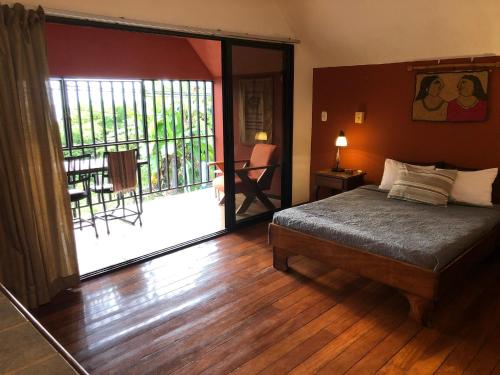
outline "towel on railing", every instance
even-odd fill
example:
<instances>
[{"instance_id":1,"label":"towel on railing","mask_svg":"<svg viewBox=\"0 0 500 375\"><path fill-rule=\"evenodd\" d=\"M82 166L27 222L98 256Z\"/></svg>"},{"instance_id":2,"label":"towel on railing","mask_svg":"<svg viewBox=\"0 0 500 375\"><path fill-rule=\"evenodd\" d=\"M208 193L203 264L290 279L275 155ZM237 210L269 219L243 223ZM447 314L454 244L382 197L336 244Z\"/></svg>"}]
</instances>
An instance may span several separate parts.
<instances>
[{"instance_id":1,"label":"towel on railing","mask_svg":"<svg viewBox=\"0 0 500 375\"><path fill-rule=\"evenodd\" d=\"M129 151L109 152L108 157L108 170L109 178L113 186L113 192L117 193L120 192L126 192L135 190L137 183L137 177L136 173L137 165L137 154L136 150L127 150Z\"/></svg>"}]
</instances>

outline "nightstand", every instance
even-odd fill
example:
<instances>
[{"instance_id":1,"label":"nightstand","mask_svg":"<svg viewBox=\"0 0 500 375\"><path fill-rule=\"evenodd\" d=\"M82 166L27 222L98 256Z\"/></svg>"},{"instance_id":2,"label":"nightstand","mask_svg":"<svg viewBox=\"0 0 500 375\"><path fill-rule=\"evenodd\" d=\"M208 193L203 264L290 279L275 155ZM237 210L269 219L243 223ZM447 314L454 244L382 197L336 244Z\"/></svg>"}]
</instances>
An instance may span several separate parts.
<instances>
[{"instance_id":1,"label":"nightstand","mask_svg":"<svg viewBox=\"0 0 500 375\"><path fill-rule=\"evenodd\" d=\"M315 172L315 177L316 193L315 191L316 200L318 200L319 195L319 191L321 187L329 188L341 192L343 192L354 189L364 184L364 177L366 174L366 172L359 170L355 170L350 174L343 172L336 172L328 170L324 170Z\"/></svg>"}]
</instances>

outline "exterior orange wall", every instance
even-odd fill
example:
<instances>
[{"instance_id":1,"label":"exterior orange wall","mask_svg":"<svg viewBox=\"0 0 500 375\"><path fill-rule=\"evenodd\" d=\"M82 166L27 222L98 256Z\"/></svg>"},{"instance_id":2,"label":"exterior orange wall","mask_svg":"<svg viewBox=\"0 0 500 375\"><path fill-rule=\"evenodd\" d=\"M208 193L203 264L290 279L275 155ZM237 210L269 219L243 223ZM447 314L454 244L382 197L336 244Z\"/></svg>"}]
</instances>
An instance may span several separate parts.
<instances>
[{"instance_id":1,"label":"exterior orange wall","mask_svg":"<svg viewBox=\"0 0 500 375\"><path fill-rule=\"evenodd\" d=\"M214 107L215 129L215 143L216 157L217 161L223 160L224 155L223 150L223 120L222 85L222 67L221 42L213 40L194 38L188 38L187 40L203 62L214 78Z\"/></svg>"},{"instance_id":2,"label":"exterior orange wall","mask_svg":"<svg viewBox=\"0 0 500 375\"><path fill-rule=\"evenodd\" d=\"M411 120L411 111L414 94L415 71L410 72L406 69L410 63L371 65L314 69L311 153L311 189L314 183L313 177L314 171L329 168L333 165L336 151L334 141L340 130L345 131L349 146L341 151L341 166L354 169L361 169L367 171L366 181L379 183L382 175L385 157L409 161L435 161L442 160L461 166L483 168L500 166L500 73L497 69L490 72L488 91L488 121L481 123L460 123L420 122ZM355 111L366 111L366 119L364 124L354 124L354 115ZM328 111L328 122L321 122L321 111ZM458 62L468 62L463 60L453 60L440 63ZM500 58L486 58L487 61L496 61ZM431 61L424 65L434 64L438 62Z\"/></svg>"},{"instance_id":3,"label":"exterior orange wall","mask_svg":"<svg viewBox=\"0 0 500 375\"><path fill-rule=\"evenodd\" d=\"M63 77L122 78L162 79L190 79L211 80L214 78L192 47L186 38L173 37L164 35L133 32L100 28L48 23L46 29L49 70L52 76Z\"/></svg>"}]
</instances>

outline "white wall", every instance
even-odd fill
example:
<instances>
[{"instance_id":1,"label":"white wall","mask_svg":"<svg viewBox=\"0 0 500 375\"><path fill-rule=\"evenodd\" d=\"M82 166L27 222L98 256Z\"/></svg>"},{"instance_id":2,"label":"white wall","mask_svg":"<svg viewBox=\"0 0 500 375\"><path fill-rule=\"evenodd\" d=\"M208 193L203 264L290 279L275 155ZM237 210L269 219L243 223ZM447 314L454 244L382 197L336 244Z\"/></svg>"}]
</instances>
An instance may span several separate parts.
<instances>
[{"instance_id":1,"label":"white wall","mask_svg":"<svg viewBox=\"0 0 500 375\"><path fill-rule=\"evenodd\" d=\"M450 57L491 54L500 54L500 0L494 0L337 0L277 0L286 14L295 34L311 49L315 67L389 63Z\"/></svg>"},{"instance_id":2,"label":"white wall","mask_svg":"<svg viewBox=\"0 0 500 375\"><path fill-rule=\"evenodd\" d=\"M134 0L107 1L101 0L30 0L21 2L28 6L42 5L46 9L67 10L105 16L122 17L137 20L212 29L277 37L296 37L289 26L283 10L273 1L265 0L174 0L164 1L144 0L140 1ZM293 203L305 202L309 197L310 134L311 127L312 93L312 68L311 61L305 55L305 50L299 45L296 52L294 116Z\"/></svg>"}]
</instances>

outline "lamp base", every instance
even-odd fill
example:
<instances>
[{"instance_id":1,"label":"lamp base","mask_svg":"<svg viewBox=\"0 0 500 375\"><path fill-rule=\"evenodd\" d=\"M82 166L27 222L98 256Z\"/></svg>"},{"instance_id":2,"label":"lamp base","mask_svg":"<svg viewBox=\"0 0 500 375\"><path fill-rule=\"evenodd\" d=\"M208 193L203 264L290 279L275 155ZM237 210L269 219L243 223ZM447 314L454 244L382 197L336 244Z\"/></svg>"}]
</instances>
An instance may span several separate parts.
<instances>
[{"instance_id":1,"label":"lamp base","mask_svg":"<svg viewBox=\"0 0 500 375\"><path fill-rule=\"evenodd\" d=\"M343 172L346 170L343 168L334 167L330 169L332 170L330 171L335 172Z\"/></svg>"}]
</instances>

